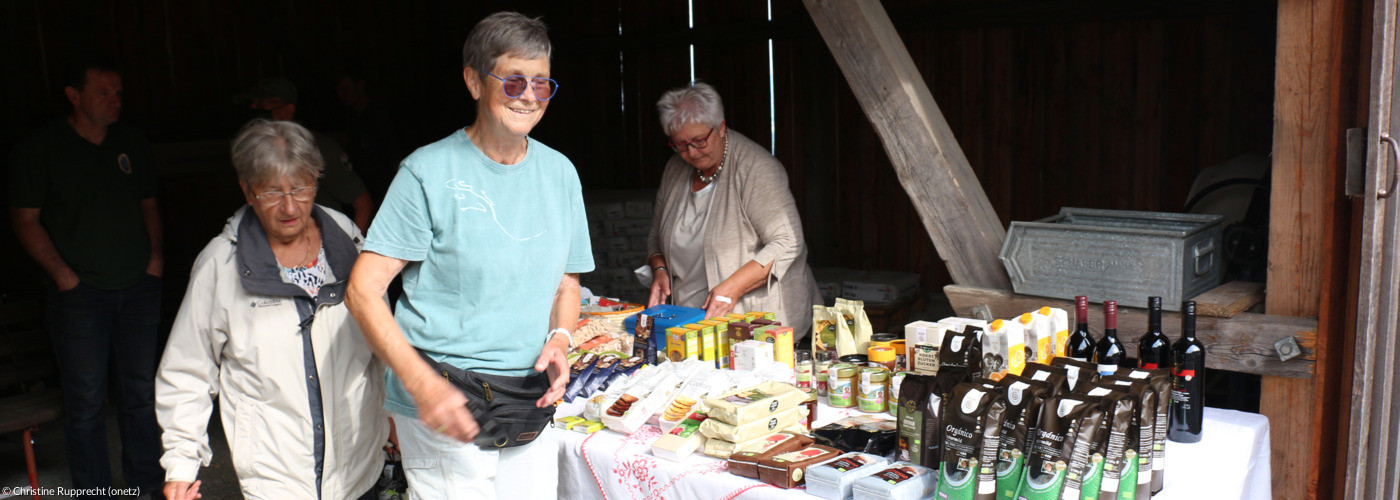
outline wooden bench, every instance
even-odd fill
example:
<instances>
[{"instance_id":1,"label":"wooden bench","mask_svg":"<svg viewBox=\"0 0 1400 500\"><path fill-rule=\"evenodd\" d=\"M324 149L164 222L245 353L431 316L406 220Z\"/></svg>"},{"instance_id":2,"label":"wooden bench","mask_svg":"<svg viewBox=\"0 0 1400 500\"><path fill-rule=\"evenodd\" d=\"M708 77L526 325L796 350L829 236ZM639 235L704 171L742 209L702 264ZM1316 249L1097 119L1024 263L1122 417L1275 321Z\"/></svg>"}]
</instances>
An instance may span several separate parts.
<instances>
[{"instance_id":1,"label":"wooden bench","mask_svg":"<svg viewBox=\"0 0 1400 500\"><path fill-rule=\"evenodd\" d=\"M33 489L35 500L39 499L33 435L40 425L63 417L61 390L52 382L57 374L57 366L54 360L48 334L42 326L42 303L37 299L0 303L0 435L20 431L30 484Z\"/></svg>"}]
</instances>

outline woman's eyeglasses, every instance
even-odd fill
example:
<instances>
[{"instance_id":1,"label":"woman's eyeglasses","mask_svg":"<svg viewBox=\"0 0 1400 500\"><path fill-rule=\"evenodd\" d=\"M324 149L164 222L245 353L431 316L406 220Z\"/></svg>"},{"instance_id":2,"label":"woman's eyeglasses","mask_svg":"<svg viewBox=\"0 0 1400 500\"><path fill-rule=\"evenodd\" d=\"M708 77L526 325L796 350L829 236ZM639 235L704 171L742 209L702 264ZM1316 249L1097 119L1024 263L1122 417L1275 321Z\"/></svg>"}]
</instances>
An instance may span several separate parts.
<instances>
[{"instance_id":1,"label":"woman's eyeglasses","mask_svg":"<svg viewBox=\"0 0 1400 500\"><path fill-rule=\"evenodd\" d=\"M507 97L513 99L521 97L528 87L532 90L536 98L541 101L546 101L552 98L557 91L559 86L558 82L550 78L532 77L521 75L513 75L502 77L487 72L487 74L501 81L503 85L503 91Z\"/></svg>"},{"instance_id":2,"label":"woman's eyeglasses","mask_svg":"<svg viewBox=\"0 0 1400 500\"><path fill-rule=\"evenodd\" d=\"M286 197L298 202L306 202L314 199L317 188L314 186L306 186L291 190L290 192L274 191L270 191L255 195L262 205L270 207L280 205Z\"/></svg>"},{"instance_id":3,"label":"woman's eyeglasses","mask_svg":"<svg viewBox=\"0 0 1400 500\"><path fill-rule=\"evenodd\" d=\"M668 146L676 152L681 153L685 152L688 148L701 149L706 147L709 139L715 130L713 126L703 138L698 139L687 142L678 143L672 142L668 142Z\"/></svg>"}]
</instances>

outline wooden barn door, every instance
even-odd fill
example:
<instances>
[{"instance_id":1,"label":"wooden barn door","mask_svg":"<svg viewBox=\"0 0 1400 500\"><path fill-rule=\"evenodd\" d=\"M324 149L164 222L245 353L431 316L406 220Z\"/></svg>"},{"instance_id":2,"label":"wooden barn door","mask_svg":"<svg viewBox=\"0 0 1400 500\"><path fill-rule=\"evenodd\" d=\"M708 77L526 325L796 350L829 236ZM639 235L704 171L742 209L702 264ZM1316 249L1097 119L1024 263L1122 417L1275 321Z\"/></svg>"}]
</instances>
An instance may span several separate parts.
<instances>
[{"instance_id":1,"label":"wooden barn door","mask_svg":"<svg viewBox=\"0 0 1400 500\"><path fill-rule=\"evenodd\" d=\"M1400 197L1395 194L1400 164L1400 97L1396 93L1396 54L1397 0L1376 0L1371 53L1370 106L1367 134L1368 139L1361 233L1355 349L1346 471L1345 499L1400 499L1400 424L1400 274L1396 258Z\"/></svg>"}]
</instances>

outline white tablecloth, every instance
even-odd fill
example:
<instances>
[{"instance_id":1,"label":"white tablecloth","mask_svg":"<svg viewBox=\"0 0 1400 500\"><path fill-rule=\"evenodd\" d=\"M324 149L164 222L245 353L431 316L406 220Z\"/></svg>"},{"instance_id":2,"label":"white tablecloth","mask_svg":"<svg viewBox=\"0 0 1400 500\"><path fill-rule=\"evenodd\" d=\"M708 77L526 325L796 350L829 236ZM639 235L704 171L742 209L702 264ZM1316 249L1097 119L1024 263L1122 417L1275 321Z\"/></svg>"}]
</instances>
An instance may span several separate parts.
<instances>
[{"instance_id":1,"label":"white tablecloth","mask_svg":"<svg viewBox=\"0 0 1400 500\"><path fill-rule=\"evenodd\" d=\"M789 499L812 500L802 488L786 490L727 473L727 462L696 453L681 463L653 457L649 446L661 433L655 426L645 426L633 435L623 435L606 429L589 435L552 429L560 445L559 498L627 500L654 499ZM1260 415L1207 407L1202 442L1194 444L1167 443L1167 467L1164 488L1153 500L1266 499L1271 498L1268 419ZM861 412L852 409L837 409L822 405L818 411L818 426ZM583 406L577 403L559 408L558 416L577 415Z\"/></svg>"},{"instance_id":2,"label":"white tablecloth","mask_svg":"<svg viewBox=\"0 0 1400 500\"><path fill-rule=\"evenodd\" d=\"M1166 446L1167 468L1163 490L1152 500L1187 500L1224 499L1271 500L1270 426L1267 417L1257 414L1206 407L1204 417L1202 439L1199 443L1185 444L1168 441Z\"/></svg>"}]
</instances>

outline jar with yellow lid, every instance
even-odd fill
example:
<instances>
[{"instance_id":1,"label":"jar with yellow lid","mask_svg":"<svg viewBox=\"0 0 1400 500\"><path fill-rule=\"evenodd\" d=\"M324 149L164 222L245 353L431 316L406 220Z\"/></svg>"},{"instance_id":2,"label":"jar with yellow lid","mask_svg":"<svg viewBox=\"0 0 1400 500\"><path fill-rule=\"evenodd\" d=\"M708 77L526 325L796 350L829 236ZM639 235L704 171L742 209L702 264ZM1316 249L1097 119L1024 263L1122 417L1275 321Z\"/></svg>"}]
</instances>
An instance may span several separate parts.
<instances>
[{"instance_id":1,"label":"jar with yellow lid","mask_svg":"<svg viewBox=\"0 0 1400 500\"><path fill-rule=\"evenodd\" d=\"M859 376L857 404L859 410L868 413L884 413L887 409L890 372L882 367L869 367L862 370Z\"/></svg>"},{"instance_id":2,"label":"jar with yellow lid","mask_svg":"<svg viewBox=\"0 0 1400 500\"><path fill-rule=\"evenodd\" d=\"M854 396L857 375L859 368L853 364L839 363L831 366L828 372L828 404L833 407L842 408L849 408L857 405Z\"/></svg>"},{"instance_id":3,"label":"jar with yellow lid","mask_svg":"<svg viewBox=\"0 0 1400 500\"><path fill-rule=\"evenodd\" d=\"M896 367L896 355L895 350L891 347L871 347L869 350L869 366L880 366L891 372L899 370Z\"/></svg>"},{"instance_id":4,"label":"jar with yellow lid","mask_svg":"<svg viewBox=\"0 0 1400 500\"><path fill-rule=\"evenodd\" d=\"M896 371L910 370L910 368L907 362L907 344L905 339L897 339L892 341L890 347L895 350L895 359Z\"/></svg>"}]
</instances>

